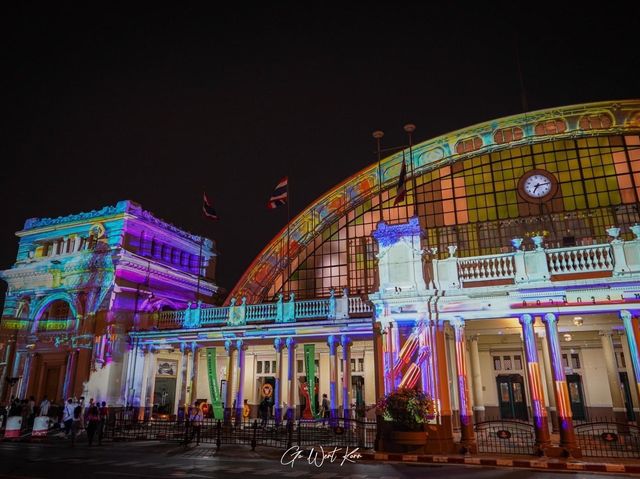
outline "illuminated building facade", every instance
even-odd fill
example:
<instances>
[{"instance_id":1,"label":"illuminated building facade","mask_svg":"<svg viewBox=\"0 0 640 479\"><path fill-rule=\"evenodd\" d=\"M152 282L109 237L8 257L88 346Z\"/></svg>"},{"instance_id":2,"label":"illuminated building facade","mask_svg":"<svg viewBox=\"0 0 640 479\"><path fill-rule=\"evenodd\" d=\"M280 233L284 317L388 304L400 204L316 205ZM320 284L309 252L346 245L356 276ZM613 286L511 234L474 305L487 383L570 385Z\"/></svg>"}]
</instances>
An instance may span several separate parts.
<instances>
[{"instance_id":1,"label":"illuminated building facade","mask_svg":"<svg viewBox=\"0 0 640 479\"><path fill-rule=\"evenodd\" d=\"M430 451L454 451L453 429L460 429L462 449L475 452L480 444L472 423L492 418L534 420L537 449L580 454L573 423L605 416L623 423L636 420L640 411L640 361L638 357L640 282L640 100L579 105L534 112L480 124L420 143L356 173L306 208L262 250L229 295L223 308L199 307L140 315L140 328L130 333L132 348L122 377L127 385L128 402L170 413L197 399L209 399L219 415L223 406L239 412L245 398L254 408L265 396L274 399L276 417L306 414L302 405L315 409L323 393L329 395L333 415L375 414L371 406L384 394L404 386L420 387L436 399L436 414L428 436ZM409 162L406 200L395 207L396 185L403 157ZM559 433L552 445L549 432Z\"/></svg>"},{"instance_id":2,"label":"illuminated building facade","mask_svg":"<svg viewBox=\"0 0 640 479\"><path fill-rule=\"evenodd\" d=\"M16 233L20 240L15 264L0 274L8 285L1 325L3 365L1 369L0 394L5 401L11 395L23 398L33 395L40 401L45 394L56 403L71 396L84 396L107 401L111 404L123 404L128 393L122 379L123 367L129 355L129 331L138 328L141 313L158 310L178 310L198 301L210 306L217 289L213 281L216 255L211 240L192 235L158 219L132 201L121 201L114 206L58 218L33 218L27 220L23 230ZM17 382L10 387L5 378L17 378Z\"/></svg>"},{"instance_id":3,"label":"illuminated building facade","mask_svg":"<svg viewBox=\"0 0 640 479\"><path fill-rule=\"evenodd\" d=\"M454 450L453 429L461 428L463 449L477 450L473 422L491 418L534 420L538 449L550 449L549 430L560 434L554 447L578 454L572 422L603 416L625 422L640 414L637 311L640 295L639 195L640 191L640 100L581 105L534 112L480 124L418 144L404 154L409 162L406 201L393 206L403 153L398 153L351 176L304 210L264 248L229 295L225 307L152 315L148 319L158 330L133 332L140 360L148 369L135 380L147 406L157 402L155 364L175 361L177 390L185 401L205 397L226 405L259 404L266 392L274 398L278 415L305 402L302 383L330 396L334 415L358 405L372 406L379 397L401 386L420 386L437 400L437 417L428 434L432 451Z\"/></svg>"}]
</instances>

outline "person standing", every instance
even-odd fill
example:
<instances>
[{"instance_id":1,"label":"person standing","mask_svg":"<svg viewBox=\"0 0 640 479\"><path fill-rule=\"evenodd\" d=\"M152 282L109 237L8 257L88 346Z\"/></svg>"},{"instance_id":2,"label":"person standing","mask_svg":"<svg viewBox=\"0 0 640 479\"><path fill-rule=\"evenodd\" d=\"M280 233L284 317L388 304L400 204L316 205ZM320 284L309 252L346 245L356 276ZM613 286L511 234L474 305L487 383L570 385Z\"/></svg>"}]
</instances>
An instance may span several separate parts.
<instances>
[{"instance_id":1,"label":"person standing","mask_svg":"<svg viewBox=\"0 0 640 479\"><path fill-rule=\"evenodd\" d=\"M320 409L322 419L324 424L324 419L326 419L330 417L330 403L328 399L327 394L323 394L322 396L321 411Z\"/></svg>"},{"instance_id":2,"label":"person standing","mask_svg":"<svg viewBox=\"0 0 640 479\"><path fill-rule=\"evenodd\" d=\"M34 421L35 417L35 411L36 403L35 398L34 396L30 396L28 403L28 415L29 427L33 426Z\"/></svg>"},{"instance_id":3,"label":"person standing","mask_svg":"<svg viewBox=\"0 0 640 479\"><path fill-rule=\"evenodd\" d=\"M264 398L260 403L259 408L259 412L261 419L261 427L264 428L266 427L268 419L269 407L268 399Z\"/></svg>"},{"instance_id":4,"label":"person standing","mask_svg":"<svg viewBox=\"0 0 640 479\"><path fill-rule=\"evenodd\" d=\"M83 427L83 409L82 405L78 402L73 409L73 419L71 429L71 445L74 446L75 442L76 436L79 435Z\"/></svg>"},{"instance_id":5,"label":"person standing","mask_svg":"<svg viewBox=\"0 0 640 479\"><path fill-rule=\"evenodd\" d=\"M248 421L249 420L250 412L250 407L248 404L248 399L244 399L243 411L242 416L244 421Z\"/></svg>"},{"instance_id":6,"label":"person standing","mask_svg":"<svg viewBox=\"0 0 640 479\"><path fill-rule=\"evenodd\" d=\"M186 444L193 441L194 437L196 437L196 444L199 445L200 443L201 425L202 427L203 418L202 411L200 407L200 403L196 402L193 409L192 409L189 417L190 427L191 429L189 439Z\"/></svg>"},{"instance_id":7,"label":"person standing","mask_svg":"<svg viewBox=\"0 0 640 479\"><path fill-rule=\"evenodd\" d=\"M71 431L73 423L74 413L75 406L73 402L73 399L69 398L64 408L63 413L63 419L62 419L64 426L64 431L66 436L68 437Z\"/></svg>"},{"instance_id":8,"label":"person standing","mask_svg":"<svg viewBox=\"0 0 640 479\"><path fill-rule=\"evenodd\" d=\"M87 415L87 426L86 426L88 441L89 446L92 446L94 436L99 426L100 420L100 416L98 408L95 405L91 406Z\"/></svg>"},{"instance_id":9,"label":"person standing","mask_svg":"<svg viewBox=\"0 0 640 479\"><path fill-rule=\"evenodd\" d=\"M104 435L104 431L107 423L109 412L108 408L105 401L102 401L101 406L99 410L100 420L98 431L98 444L102 446L102 440Z\"/></svg>"},{"instance_id":10,"label":"person standing","mask_svg":"<svg viewBox=\"0 0 640 479\"><path fill-rule=\"evenodd\" d=\"M39 414L41 416L48 416L49 412L49 409L51 404L46 395L45 395L40 405L40 409Z\"/></svg>"}]
</instances>

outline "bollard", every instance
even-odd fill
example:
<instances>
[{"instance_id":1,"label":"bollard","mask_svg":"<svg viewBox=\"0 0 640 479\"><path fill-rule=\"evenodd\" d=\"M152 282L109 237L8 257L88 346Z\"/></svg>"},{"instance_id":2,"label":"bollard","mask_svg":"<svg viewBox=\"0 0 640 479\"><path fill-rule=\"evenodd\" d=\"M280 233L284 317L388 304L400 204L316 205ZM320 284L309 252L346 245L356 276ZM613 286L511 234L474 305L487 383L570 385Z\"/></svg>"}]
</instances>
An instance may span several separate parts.
<instances>
[{"instance_id":1,"label":"bollard","mask_svg":"<svg viewBox=\"0 0 640 479\"><path fill-rule=\"evenodd\" d=\"M287 429L287 448L291 448L293 446L292 445L293 425L292 420L288 418L286 427Z\"/></svg>"},{"instance_id":2,"label":"bollard","mask_svg":"<svg viewBox=\"0 0 640 479\"><path fill-rule=\"evenodd\" d=\"M254 420L254 422L252 426L253 430L251 445L251 450L254 452L257 444L257 440L256 438L257 434L257 430L258 426L257 420Z\"/></svg>"},{"instance_id":3,"label":"bollard","mask_svg":"<svg viewBox=\"0 0 640 479\"><path fill-rule=\"evenodd\" d=\"M40 437L47 436L49 428L50 422L50 418L47 416L35 416L32 432L32 437Z\"/></svg>"},{"instance_id":4,"label":"bollard","mask_svg":"<svg viewBox=\"0 0 640 479\"><path fill-rule=\"evenodd\" d=\"M5 429L5 433L4 438L20 438L20 433L22 426L22 416L10 416L7 420L7 424Z\"/></svg>"}]
</instances>

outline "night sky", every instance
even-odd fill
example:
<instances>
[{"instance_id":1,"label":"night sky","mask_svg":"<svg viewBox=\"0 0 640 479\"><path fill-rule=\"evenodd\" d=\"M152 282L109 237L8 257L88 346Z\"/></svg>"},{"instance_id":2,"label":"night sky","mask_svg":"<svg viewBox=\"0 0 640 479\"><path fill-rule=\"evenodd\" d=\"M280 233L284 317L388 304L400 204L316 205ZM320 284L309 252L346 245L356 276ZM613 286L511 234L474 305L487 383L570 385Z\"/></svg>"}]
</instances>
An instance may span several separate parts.
<instances>
[{"instance_id":1,"label":"night sky","mask_svg":"<svg viewBox=\"0 0 640 479\"><path fill-rule=\"evenodd\" d=\"M2 169L0 187L3 205L0 239L0 269L8 268L14 262L18 243L14 234L29 217L54 217L95 209L127 198L136 201L161 218L187 230L216 239L219 251L218 284L230 290L257 253L286 223L286 208L269 212L265 205L279 177L289 174L293 214L336 184L375 160L372 130L384 129L383 147L404 143L403 124L416 123L416 142L460 128L524 111L514 44L517 40L527 105L530 110L587 102L640 97L640 8L605 2L589 12L585 3L527 3L527 8L514 6L514 2L482 3L483 8L419 6L332 6L324 5L267 6L208 11L177 5L172 9L90 10L29 6L2 14ZM201 195L206 189L221 218L216 224L201 217Z\"/></svg>"}]
</instances>

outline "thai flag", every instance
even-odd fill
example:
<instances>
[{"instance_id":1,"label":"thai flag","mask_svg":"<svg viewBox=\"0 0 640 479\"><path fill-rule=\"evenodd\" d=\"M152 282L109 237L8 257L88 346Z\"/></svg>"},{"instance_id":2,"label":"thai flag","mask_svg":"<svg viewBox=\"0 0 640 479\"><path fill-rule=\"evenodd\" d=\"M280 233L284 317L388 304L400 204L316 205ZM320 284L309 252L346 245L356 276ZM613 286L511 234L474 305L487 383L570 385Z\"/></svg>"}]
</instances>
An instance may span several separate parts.
<instances>
[{"instance_id":1,"label":"thai flag","mask_svg":"<svg viewBox=\"0 0 640 479\"><path fill-rule=\"evenodd\" d=\"M394 207L403 201L404 201L406 194L406 164L404 156L404 151L403 154L403 160L397 186L397 191L396 196L394 202Z\"/></svg>"},{"instance_id":2,"label":"thai flag","mask_svg":"<svg viewBox=\"0 0 640 479\"><path fill-rule=\"evenodd\" d=\"M275 209L287 203L288 195L288 177L283 177L278 183L273 192L268 202L267 207L270 209Z\"/></svg>"},{"instance_id":3,"label":"thai flag","mask_svg":"<svg viewBox=\"0 0 640 479\"><path fill-rule=\"evenodd\" d=\"M208 198L206 194L207 193L203 193L203 207L202 205L203 214L208 218L212 220L219 220L219 218L216 212Z\"/></svg>"}]
</instances>

